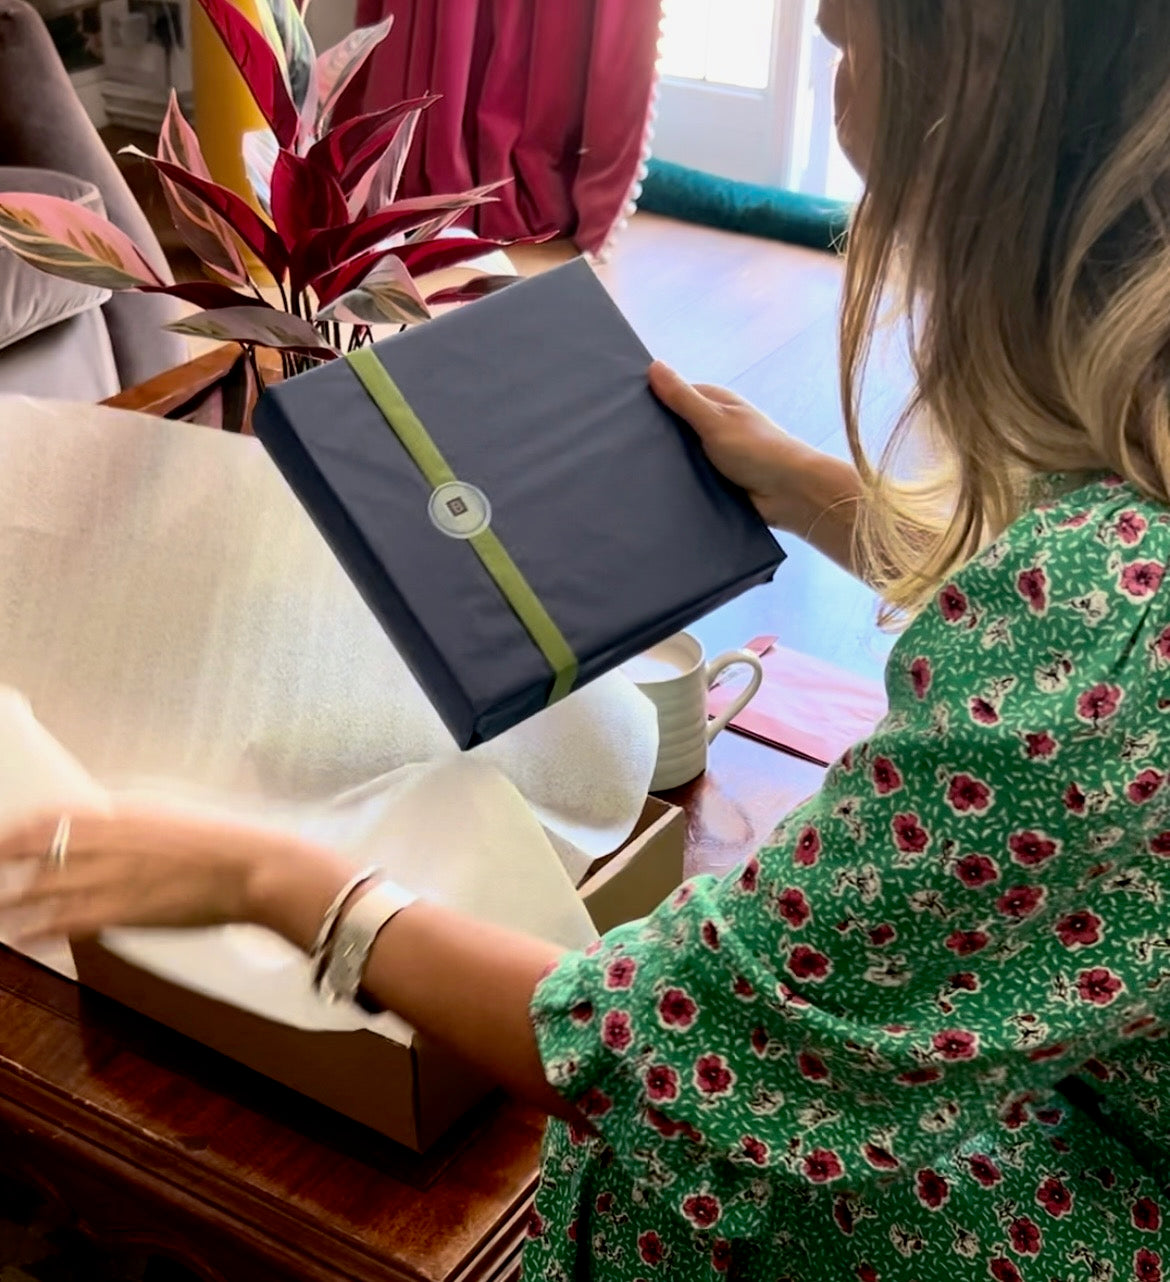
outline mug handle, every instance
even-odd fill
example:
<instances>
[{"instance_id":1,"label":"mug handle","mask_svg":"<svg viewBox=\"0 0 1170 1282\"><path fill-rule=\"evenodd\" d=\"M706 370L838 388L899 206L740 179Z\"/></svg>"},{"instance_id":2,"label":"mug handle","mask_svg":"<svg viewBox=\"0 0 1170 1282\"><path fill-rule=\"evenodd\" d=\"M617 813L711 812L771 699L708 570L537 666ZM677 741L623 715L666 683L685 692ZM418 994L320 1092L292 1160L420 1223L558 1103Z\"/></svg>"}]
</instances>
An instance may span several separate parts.
<instances>
[{"instance_id":1,"label":"mug handle","mask_svg":"<svg viewBox=\"0 0 1170 1282\"><path fill-rule=\"evenodd\" d=\"M749 650L740 650L727 653L712 661L707 668L707 682L709 691L717 679L727 669L743 663L753 669L752 678L745 689L720 716L710 722L706 731L709 744L737 717L758 694L764 679L764 668L759 656Z\"/></svg>"}]
</instances>

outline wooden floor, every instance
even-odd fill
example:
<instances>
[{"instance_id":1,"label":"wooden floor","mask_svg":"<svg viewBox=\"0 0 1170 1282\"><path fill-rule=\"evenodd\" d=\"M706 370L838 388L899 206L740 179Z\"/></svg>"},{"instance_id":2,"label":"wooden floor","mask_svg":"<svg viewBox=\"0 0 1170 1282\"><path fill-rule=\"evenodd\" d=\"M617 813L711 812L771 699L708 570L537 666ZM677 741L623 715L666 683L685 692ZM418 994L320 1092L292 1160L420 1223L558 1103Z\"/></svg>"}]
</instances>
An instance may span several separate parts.
<instances>
[{"instance_id":1,"label":"wooden floor","mask_svg":"<svg viewBox=\"0 0 1170 1282\"><path fill-rule=\"evenodd\" d=\"M668 362L693 381L727 385L756 404L790 432L821 448L847 455L838 390L837 319L843 276L843 261L835 255L688 224L650 214L638 214L617 241L611 259L598 270L619 305L656 356ZM909 384L903 362L881 353L866 397L869 437L879 444L886 435ZM509 255L525 275L568 259L573 248L557 244L514 249Z\"/></svg>"}]
</instances>

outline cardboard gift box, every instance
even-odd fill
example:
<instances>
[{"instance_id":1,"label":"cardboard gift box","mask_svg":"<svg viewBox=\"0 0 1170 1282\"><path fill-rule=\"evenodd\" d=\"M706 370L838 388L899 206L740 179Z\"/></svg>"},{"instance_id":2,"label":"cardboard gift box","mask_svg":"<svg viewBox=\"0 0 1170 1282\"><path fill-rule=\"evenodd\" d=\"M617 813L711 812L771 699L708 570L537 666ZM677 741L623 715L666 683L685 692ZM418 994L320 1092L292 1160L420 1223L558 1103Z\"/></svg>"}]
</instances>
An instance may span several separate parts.
<instances>
[{"instance_id":1,"label":"cardboard gift box","mask_svg":"<svg viewBox=\"0 0 1170 1282\"><path fill-rule=\"evenodd\" d=\"M269 389L257 407L254 429L462 748L489 740L773 575L784 555L748 500L713 471L693 434L658 402L647 386L648 353L582 259Z\"/></svg>"},{"instance_id":2,"label":"cardboard gift box","mask_svg":"<svg viewBox=\"0 0 1170 1282\"><path fill-rule=\"evenodd\" d=\"M172 982L131 963L95 941L74 940L71 945L81 983L416 1151L424 1151L492 1090L492 1081L453 1054L416 1034L406 1045L370 1031L308 1031L269 1019ZM684 811L650 797L631 837L619 852L599 864L578 891L599 933L648 914L682 882L686 824Z\"/></svg>"}]
</instances>

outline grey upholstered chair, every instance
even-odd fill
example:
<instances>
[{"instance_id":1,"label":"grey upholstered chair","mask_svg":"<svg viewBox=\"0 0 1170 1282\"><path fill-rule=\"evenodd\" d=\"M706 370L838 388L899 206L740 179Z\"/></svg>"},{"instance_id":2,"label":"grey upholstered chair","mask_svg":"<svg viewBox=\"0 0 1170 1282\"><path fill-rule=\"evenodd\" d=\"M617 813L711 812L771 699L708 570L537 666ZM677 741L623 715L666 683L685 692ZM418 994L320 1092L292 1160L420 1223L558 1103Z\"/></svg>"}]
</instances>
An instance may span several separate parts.
<instances>
[{"instance_id":1,"label":"grey upholstered chair","mask_svg":"<svg viewBox=\"0 0 1170 1282\"><path fill-rule=\"evenodd\" d=\"M142 381L186 359L186 343L161 327L178 313L172 299L125 294L108 299L26 269L6 251L0 251L0 392L17 392L96 401ZM170 280L164 255L142 211L82 106L40 17L24 0L0 0L0 190L38 190L82 201L103 212L135 241L155 267Z\"/></svg>"}]
</instances>

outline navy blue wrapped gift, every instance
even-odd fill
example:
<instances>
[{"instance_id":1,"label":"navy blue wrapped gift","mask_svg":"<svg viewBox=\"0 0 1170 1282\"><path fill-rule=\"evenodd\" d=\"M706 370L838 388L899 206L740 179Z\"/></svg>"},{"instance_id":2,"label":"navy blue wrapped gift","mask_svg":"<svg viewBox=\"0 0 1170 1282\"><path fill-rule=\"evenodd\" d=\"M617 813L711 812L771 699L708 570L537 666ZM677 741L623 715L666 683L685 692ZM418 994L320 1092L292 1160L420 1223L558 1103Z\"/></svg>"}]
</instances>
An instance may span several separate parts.
<instances>
[{"instance_id":1,"label":"navy blue wrapped gift","mask_svg":"<svg viewBox=\"0 0 1170 1282\"><path fill-rule=\"evenodd\" d=\"M692 432L659 404L647 386L648 354L585 261L578 260L270 389L257 407L254 429L462 748L489 740L686 626L749 587L771 579L784 555L748 501L709 466Z\"/></svg>"}]
</instances>

